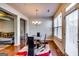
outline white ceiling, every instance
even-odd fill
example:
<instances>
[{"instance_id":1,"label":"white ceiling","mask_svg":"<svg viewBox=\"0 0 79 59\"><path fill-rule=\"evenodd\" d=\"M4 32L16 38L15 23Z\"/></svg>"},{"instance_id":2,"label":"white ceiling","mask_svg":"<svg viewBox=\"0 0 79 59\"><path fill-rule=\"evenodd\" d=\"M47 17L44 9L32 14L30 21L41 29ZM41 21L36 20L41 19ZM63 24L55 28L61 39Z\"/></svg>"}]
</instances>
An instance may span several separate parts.
<instances>
[{"instance_id":1,"label":"white ceiling","mask_svg":"<svg viewBox=\"0 0 79 59\"><path fill-rule=\"evenodd\" d=\"M38 9L37 16L40 17L48 17L53 16L57 9L59 5L58 3L9 3L11 4L7 4L11 6L23 14L28 17L36 17L36 9ZM51 12L48 12L48 8L50 11Z\"/></svg>"}]
</instances>

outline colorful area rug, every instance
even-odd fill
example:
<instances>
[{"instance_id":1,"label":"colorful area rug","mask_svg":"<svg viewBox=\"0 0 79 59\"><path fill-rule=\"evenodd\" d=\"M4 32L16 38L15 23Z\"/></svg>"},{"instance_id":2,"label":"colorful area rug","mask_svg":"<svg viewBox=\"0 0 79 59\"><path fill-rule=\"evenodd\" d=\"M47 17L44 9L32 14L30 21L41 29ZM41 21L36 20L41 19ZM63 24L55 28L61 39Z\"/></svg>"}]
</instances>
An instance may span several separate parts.
<instances>
[{"instance_id":1,"label":"colorful area rug","mask_svg":"<svg viewBox=\"0 0 79 59\"><path fill-rule=\"evenodd\" d=\"M20 56L28 56L28 52L24 51L25 52L19 52L15 55ZM34 56L49 56L51 54L48 52L45 53L37 55Z\"/></svg>"},{"instance_id":2,"label":"colorful area rug","mask_svg":"<svg viewBox=\"0 0 79 59\"><path fill-rule=\"evenodd\" d=\"M17 52L16 55L19 56L27 56L28 54L28 52L26 51L22 51L24 52Z\"/></svg>"},{"instance_id":3,"label":"colorful area rug","mask_svg":"<svg viewBox=\"0 0 79 59\"><path fill-rule=\"evenodd\" d=\"M20 50L15 54L18 56L28 56L28 48L26 46L22 49ZM42 52L35 53L37 54L34 56L50 56L51 52L48 48L46 49Z\"/></svg>"},{"instance_id":4,"label":"colorful area rug","mask_svg":"<svg viewBox=\"0 0 79 59\"><path fill-rule=\"evenodd\" d=\"M50 56L50 51L46 52L35 56Z\"/></svg>"}]
</instances>

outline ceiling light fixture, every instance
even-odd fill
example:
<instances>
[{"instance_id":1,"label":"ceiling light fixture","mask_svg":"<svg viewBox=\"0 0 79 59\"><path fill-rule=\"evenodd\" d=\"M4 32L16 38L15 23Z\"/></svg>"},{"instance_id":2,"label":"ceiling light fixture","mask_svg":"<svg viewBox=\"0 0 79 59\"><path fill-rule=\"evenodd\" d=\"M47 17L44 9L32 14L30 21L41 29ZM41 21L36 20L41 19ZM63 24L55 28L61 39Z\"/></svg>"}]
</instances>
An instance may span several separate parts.
<instances>
[{"instance_id":1,"label":"ceiling light fixture","mask_svg":"<svg viewBox=\"0 0 79 59\"><path fill-rule=\"evenodd\" d=\"M39 25L43 22L41 21L34 20L33 22L32 20L32 24ZM38 8L37 10L36 8L36 18L37 16Z\"/></svg>"},{"instance_id":2,"label":"ceiling light fixture","mask_svg":"<svg viewBox=\"0 0 79 59\"><path fill-rule=\"evenodd\" d=\"M6 16L6 13L5 13L1 11L0 12L0 16Z\"/></svg>"},{"instance_id":3,"label":"ceiling light fixture","mask_svg":"<svg viewBox=\"0 0 79 59\"><path fill-rule=\"evenodd\" d=\"M10 21L10 19L6 17L0 17L1 20Z\"/></svg>"}]
</instances>

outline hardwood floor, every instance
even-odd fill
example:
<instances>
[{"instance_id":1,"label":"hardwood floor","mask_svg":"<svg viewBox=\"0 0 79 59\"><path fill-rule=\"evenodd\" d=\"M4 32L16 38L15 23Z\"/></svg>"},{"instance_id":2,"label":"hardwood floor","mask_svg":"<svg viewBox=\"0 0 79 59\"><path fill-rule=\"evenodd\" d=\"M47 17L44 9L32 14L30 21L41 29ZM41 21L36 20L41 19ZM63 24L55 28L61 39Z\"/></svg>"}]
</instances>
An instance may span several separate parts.
<instances>
[{"instance_id":1,"label":"hardwood floor","mask_svg":"<svg viewBox=\"0 0 79 59\"><path fill-rule=\"evenodd\" d=\"M13 45L10 46L4 49L0 50L0 53L4 53L8 55L9 56L16 56L16 52L21 49L22 49L23 46L22 45L20 46L16 46L16 47ZM52 56L62 56L62 53L61 52L57 52L59 51L54 43L55 42L49 41L48 42L48 43L50 47L52 54Z\"/></svg>"},{"instance_id":2,"label":"hardwood floor","mask_svg":"<svg viewBox=\"0 0 79 59\"><path fill-rule=\"evenodd\" d=\"M11 45L6 48L1 50L0 49L0 53L8 54L6 55L8 56L15 56L17 52L21 49L22 49L23 46L21 45L22 46L17 46Z\"/></svg>"},{"instance_id":3,"label":"hardwood floor","mask_svg":"<svg viewBox=\"0 0 79 59\"><path fill-rule=\"evenodd\" d=\"M8 55L9 56L14 56L15 54L15 47L12 45L4 49L0 50L0 53L3 53Z\"/></svg>"},{"instance_id":4,"label":"hardwood floor","mask_svg":"<svg viewBox=\"0 0 79 59\"><path fill-rule=\"evenodd\" d=\"M64 56L64 55L59 49L53 41L50 41L48 42L53 55L54 56Z\"/></svg>"},{"instance_id":5,"label":"hardwood floor","mask_svg":"<svg viewBox=\"0 0 79 59\"><path fill-rule=\"evenodd\" d=\"M52 54L52 56L57 56L57 53L55 49L54 45L50 40L48 43L50 47Z\"/></svg>"}]
</instances>

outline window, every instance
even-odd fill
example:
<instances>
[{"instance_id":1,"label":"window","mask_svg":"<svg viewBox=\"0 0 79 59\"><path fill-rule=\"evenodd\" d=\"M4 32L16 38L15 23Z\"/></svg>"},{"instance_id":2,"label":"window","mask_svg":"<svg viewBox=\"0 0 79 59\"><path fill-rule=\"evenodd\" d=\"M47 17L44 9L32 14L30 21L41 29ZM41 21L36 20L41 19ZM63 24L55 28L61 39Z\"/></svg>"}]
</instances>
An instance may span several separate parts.
<instances>
[{"instance_id":1,"label":"window","mask_svg":"<svg viewBox=\"0 0 79 59\"><path fill-rule=\"evenodd\" d=\"M60 39L62 39L62 13L60 13L54 20L54 36L55 36Z\"/></svg>"},{"instance_id":2,"label":"window","mask_svg":"<svg viewBox=\"0 0 79 59\"><path fill-rule=\"evenodd\" d=\"M78 42L77 44L78 38L78 10L75 10L75 11L66 16L66 37L65 42L66 40L65 47L66 53L71 56L77 56L78 54Z\"/></svg>"}]
</instances>

